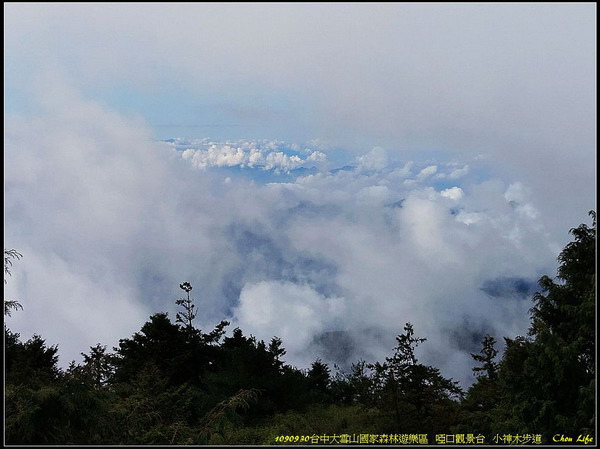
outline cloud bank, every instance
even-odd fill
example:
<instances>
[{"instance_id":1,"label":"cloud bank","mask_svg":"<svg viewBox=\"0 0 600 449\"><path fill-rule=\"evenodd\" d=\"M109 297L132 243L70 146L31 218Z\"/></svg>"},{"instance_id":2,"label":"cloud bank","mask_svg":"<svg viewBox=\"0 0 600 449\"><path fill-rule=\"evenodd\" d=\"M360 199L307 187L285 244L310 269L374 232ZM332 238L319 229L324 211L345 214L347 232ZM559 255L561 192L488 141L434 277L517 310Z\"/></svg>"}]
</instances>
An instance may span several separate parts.
<instances>
[{"instance_id":1,"label":"cloud bank","mask_svg":"<svg viewBox=\"0 0 600 449\"><path fill-rule=\"evenodd\" d=\"M166 142L183 151L182 157L191 161L194 166L203 169L214 167L235 167L265 170L271 170L277 173L283 172L288 173L293 170L308 165L312 167L316 163L323 163L327 161L327 155L321 151L306 148L302 149L294 144L286 146L284 142L272 141L265 141L259 142L253 141L217 142L206 139L196 140L170 139Z\"/></svg>"},{"instance_id":2,"label":"cloud bank","mask_svg":"<svg viewBox=\"0 0 600 449\"><path fill-rule=\"evenodd\" d=\"M306 368L316 357L344 366L360 358L379 360L389 354L405 322L413 322L418 334L428 338L420 357L465 383L471 382L469 351L475 351L483 333L513 336L527 329L529 302L514 292L544 273L553 274L560 241L548 233L527 184L488 176L481 160L439 162L399 160L379 146L367 150L340 168L332 165L322 151L308 145L265 142L156 142L143 122L119 114L58 83L41 93L43 112L34 119L13 116L8 119L5 152L5 242L23 253L4 292L22 302L26 311L14 314L8 325L26 338L35 332L58 345L63 365L97 342L110 345L138 330L151 313L166 311L173 315L180 282L190 281L199 310L198 324L205 329L224 319L261 339L283 337L287 362ZM295 153L307 170L293 171L288 163ZM269 165L269 155L280 155L278 164ZM270 179L253 176L270 170Z\"/></svg>"}]
</instances>

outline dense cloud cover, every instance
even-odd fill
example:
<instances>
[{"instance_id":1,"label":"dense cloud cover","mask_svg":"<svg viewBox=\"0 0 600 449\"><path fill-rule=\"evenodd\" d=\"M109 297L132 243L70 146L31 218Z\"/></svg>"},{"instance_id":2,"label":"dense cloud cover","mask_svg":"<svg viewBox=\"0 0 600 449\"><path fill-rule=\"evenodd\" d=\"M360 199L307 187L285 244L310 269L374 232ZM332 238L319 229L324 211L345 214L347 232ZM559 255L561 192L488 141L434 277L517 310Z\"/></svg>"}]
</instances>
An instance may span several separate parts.
<instances>
[{"instance_id":1,"label":"dense cloud cover","mask_svg":"<svg viewBox=\"0 0 600 449\"><path fill-rule=\"evenodd\" d=\"M157 4L135 5L53 5L5 4L6 99L5 146L5 246L22 252L4 294L21 301L26 309L10 317L10 327L27 338L35 331L59 346L63 365L97 342L110 345L138 330L151 313L166 310L173 316L180 282L191 281L203 329L225 319L260 338L283 337L287 361L304 367L317 357L343 365L360 357L372 360L388 355L405 321L429 341L420 347L422 358L465 383L472 381L469 351L475 351L482 334L515 336L527 329L530 294L540 274L555 274L556 256L568 239L568 229L581 223L595 202L595 5L466 5L311 4L277 5Z\"/></svg>"},{"instance_id":2,"label":"dense cloud cover","mask_svg":"<svg viewBox=\"0 0 600 449\"><path fill-rule=\"evenodd\" d=\"M280 142L152 142L145 127L83 98L64 87L59 105L49 101L48 114L35 120L13 119L8 123L6 154L6 241L26 255L16 266L6 292L24 303L25 311L11 318L11 325L25 335L37 332L60 345L61 354L68 360L98 341L111 344L137 330L151 312L173 310L180 281L191 281L200 311L199 322L205 328L225 318L261 339L283 337L289 362L305 367L317 357L343 365L362 357L373 360L387 355L406 320L430 340L423 348L423 356L457 378L468 379L469 351L476 350L481 334L514 335L527 329L529 302L511 292L510 280L518 277L533 282L544 272L552 272L558 244L546 235L544 225L525 184L483 177L480 160L440 163L396 161L378 146L349 161L341 170L321 164L295 173L286 163L287 154L313 155L321 150ZM236 164L197 164L197 152L222 150L225 154L256 153L263 162L273 153L285 155L280 165L269 168L270 180L261 177L267 166L251 166L244 156ZM509 281L503 294L503 278Z\"/></svg>"}]
</instances>

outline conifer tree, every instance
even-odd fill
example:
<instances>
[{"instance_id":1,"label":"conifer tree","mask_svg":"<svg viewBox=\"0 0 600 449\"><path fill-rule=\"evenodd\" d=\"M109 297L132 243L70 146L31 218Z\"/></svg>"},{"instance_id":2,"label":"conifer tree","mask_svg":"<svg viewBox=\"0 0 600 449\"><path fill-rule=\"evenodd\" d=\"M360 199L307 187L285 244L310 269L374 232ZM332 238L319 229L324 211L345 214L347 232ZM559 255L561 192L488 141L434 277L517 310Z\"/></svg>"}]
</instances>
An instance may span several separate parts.
<instances>
[{"instance_id":1,"label":"conifer tree","mask_svg":"<svg viewBox=\"0 0 600 449\"><path fill-rule=\"evenodd\" d=\"M195 304L194 306L193 301L190 297L190 292L193 287L189 282L185 282L180 284L180 288L187 293L187 299L180 299L176 300L176 304L183 307L183 312L178 312L176 315L176 322L181 323L185 328L189 332L193 331L194 327L193 325L193 321L197 314L197 310Z\"/></svg>"},{"instance_id":2,"label":"conifer tree","mask_svg":"<svg viewBox=\"0 0 600 449\"><path fill-rule=\"evenodd\" d=\"M327 400L330 392L331 381L330 370L328 366L321 359L317 359L312 364L310 369L307 373L307 376L311 390L315 393L318 401L323 401Z\"/></svg>"},{"instance_id":3,"label":"conifer tree","mask_svg":"<svg viewBox=\"0 0 600 449\"><path fill-rule=\"evenodd\" d=\"M560 253L557 280L544 275L539 282L541 291L534 295L534 305L532 309L532 323L527 337L506 340L507 344L499 370L499 378L503 394L502 406L505 418L505 426L524 430L534 428L548 435L556 433L593 433L595 421L595 304L596 213L591 211L592 227L582 224L569 232L575 237Z\"/></svg>"},{"instance_id":4,"label":"conifer tree","mask_svg":"<svg viewBox=\"0 0 600 449\"><path fill-rule=\"evenodd\" d=\"M485 377L491 380L495 380L497 377L498 364L494 360L498 352L494 347L496 340L488 334L482 339L482 348L479 354L470 354L475 361L482 363L482 366L474 367L473 370L478 378Z\"/></svg>"},{"instance_id":5,"label":"conifer tree","mask_svg":"<svg viewBox=\"0 0 600 449\"><path fill-rule=\"evenodd\" d=\"M420 432L424 429L431 429L437 425L434 411L440 407L451 406L453 401L462 397L462 391L457 382L443 377L437 368L419 363L416 356L416 347L427 339L414 337L414 329L411 323L406 323L404 328L406 332L397 336L397 345L392 356L387 358L384 364L377 363L371 366L374 370L374 381L375 399L380 408L390 410L394 416L397 430Z\"/></svg>"}]
</instances>

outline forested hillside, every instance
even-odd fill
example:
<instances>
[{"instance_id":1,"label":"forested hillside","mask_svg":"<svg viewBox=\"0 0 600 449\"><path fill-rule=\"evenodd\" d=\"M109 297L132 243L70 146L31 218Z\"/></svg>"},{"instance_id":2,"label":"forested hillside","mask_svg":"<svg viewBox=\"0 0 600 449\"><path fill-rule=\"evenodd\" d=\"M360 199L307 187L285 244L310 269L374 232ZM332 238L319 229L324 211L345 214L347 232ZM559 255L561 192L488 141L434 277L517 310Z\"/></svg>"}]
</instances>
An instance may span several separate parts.
<instances>
[{"instance_id":1,"label":"forested hillside","mask_svg":"<svg viewBox=\"0 0 600 449\"><path fill-rule=\"evenodd\" d=\"M591 211L592 227L583 224L571 230L573 239L559 255L557 277L543 276L539 281L539 291L532 297L531 324L526 336L504 336L505 348L500 354L495 337L488 335L481 341L481 352L472 354L475 382L466 390L435 368L420 362L414 349L429 342L409 321L399 328L396 343L386 359L373 363L357 360L346 373L317 360L305 371L283 363L286 342L274 336L269 342L261 341L224 321L211 330L200 330L194 323L197 312L189 282L179 285L186 295L176 303L181 309L173 322L166 313L154 313L136 334L122 339L112 350L101 344L91 347L80 364L73 363L66 369L58 368L57 347L36 335L25 341L5 325L5 444L266 444L291 443L343 443L342 438L360 438L356 442L423 443L515 442L513 436L530 437L527 442L548 443L558 434L576 439L581 435L595 439L595 401L596 213ZM5 305L5 315L27 312L27 298L10 299ZM10 274L11 260L22 256L17 252L5 251L5 274Z\"/></svg>"}]
</instances>

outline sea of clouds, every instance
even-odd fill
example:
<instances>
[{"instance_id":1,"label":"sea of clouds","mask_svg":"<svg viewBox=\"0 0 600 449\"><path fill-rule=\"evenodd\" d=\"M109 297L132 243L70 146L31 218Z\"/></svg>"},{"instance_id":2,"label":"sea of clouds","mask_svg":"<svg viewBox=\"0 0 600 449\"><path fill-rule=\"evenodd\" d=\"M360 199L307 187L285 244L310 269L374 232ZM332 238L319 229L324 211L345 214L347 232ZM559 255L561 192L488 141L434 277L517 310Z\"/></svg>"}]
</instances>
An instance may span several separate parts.
<instances>
[{"instance_id":1,"label":"sea of clouds","mask_svg":"<svg viewBox=\"0 0 600 449\"><path fill-rule=\"evenodd\" d=\"M173 319L181 281L193 283L192 295L199 309L196 325L206 330L223 319L260 339L282 338L287 352L284 361L306 369L317 357L344 368L361 358L374 362L390 354L406 322L413 323L417 335L429 339L419 347L419 357L466 385L473 381L471 352L476 352L485 332L500 340L527 332L531 294L540 275L555 273L557 255L565 237L550 234L525 182L500 178L482 157L462 160L397 160L385 148L373 147L339 165L331 161L336 152L315 141L307 144L275 141L220 141L176 138L157 142L143 121L122 116L64 86L48 92L43 111L36 118L8 117L5 147L5 247L17 249L24 257L15 263L4 296L20 300L25 310L14 313L7 325L26 339L38 332L52 345L57 343L63 367L97 342L111 347L138 330L151 314L166 310Z\"/></svg>"}]
</instances>

